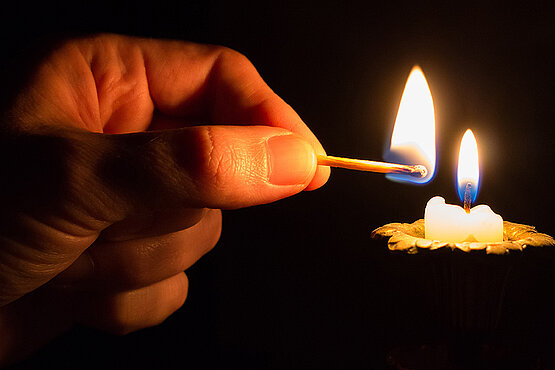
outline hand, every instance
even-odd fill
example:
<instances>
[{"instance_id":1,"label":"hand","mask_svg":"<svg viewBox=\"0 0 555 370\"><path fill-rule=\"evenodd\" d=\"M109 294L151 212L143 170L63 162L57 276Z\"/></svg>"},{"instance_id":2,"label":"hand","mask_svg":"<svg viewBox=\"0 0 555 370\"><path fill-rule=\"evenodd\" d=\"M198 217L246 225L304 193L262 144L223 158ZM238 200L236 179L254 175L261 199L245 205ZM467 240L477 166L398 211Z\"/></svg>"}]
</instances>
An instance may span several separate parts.
<instances>
[{"instance_id":1,"label":"hand","mask_svg":"<svg viewBox=\"0 0 555 370\"><path fill-rule=\"evenodd\" d=\"M267 86L247 59L230 49L182 42L140 39L108 34L64 42L42 60L2 113L0 145L3 173L0 218L0 365L19 358L77 322L121 334L160 323L184 303L188 285L184 271L215 245L221 233L221 209L232 209L275 201L307 189L315 189L326 183L330 169L316 166L315 153L325 153L318 141L296 113Z\"/></svg>"}]
</instances>

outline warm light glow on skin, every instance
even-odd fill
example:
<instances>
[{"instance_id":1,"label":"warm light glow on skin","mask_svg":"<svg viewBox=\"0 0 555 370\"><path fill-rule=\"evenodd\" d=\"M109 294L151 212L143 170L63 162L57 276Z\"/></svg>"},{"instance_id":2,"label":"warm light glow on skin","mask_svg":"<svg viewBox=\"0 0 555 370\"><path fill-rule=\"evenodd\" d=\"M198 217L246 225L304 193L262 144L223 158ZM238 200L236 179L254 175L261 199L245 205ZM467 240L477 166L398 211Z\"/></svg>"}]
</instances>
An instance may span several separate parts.
<instances>
[{"instance_id":1,"label":"warm light glow on skin","mask_svg":"<svg viewBox=\"0 0 555 370\"><path fill-rule=\"evenodd\" d=\"M396 180L421 183L425 183L431 180L435 172L436 158L435 135L435 116L432 96L425 77L421 69L415 65L409 76L403 93L393 131L389 150L385 156L387 161L411 165L420 164L427 168L428 174L423 178L412 178L402 175L390 175L386 177Z\"/></svg>"},{"instance_id":2,"label":"warm light glow on skin","mask_svg":"<svg viewBox=\"0 0 555 370\"><path fill-rule=\"evenodd\" d=\"M471 189L472 201L474 201L477 195L477 191L479 183L479 165L477 143L474 135L469 128L465 133L461 141L459 156L457 175L458 191L460 199L464 200L464 191L466 184L471 183Z\"/></svg>"}]
</instances>

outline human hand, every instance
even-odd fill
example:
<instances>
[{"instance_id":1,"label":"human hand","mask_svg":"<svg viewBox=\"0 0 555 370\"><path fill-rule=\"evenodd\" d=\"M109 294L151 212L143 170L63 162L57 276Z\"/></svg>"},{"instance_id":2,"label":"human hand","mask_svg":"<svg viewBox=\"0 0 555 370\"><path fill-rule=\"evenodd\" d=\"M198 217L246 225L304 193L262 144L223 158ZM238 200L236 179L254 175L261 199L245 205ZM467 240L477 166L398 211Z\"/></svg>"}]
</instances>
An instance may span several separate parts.
<instances>
[{"instance_id":1,"label":"human hand","mask_svg":"<svg viewBox=\"0 0 555 370\"><path fill-rule=\"evenodd\" d=\"M110 34L64 42L43 59L1 115L0 146L4 179L1 184L0 235L0 366L24 355L77 322L121 334L160 323L184 303L188 285L184 271L215 245L221 231L221 209L231 209L271 202L308 189L315 189L326 183L330 169L316 166L315 153L324 153L317 139L290 106L269 89L247 58L226 48L181 42L131 38Z\"/></svg>"}]
</instances>

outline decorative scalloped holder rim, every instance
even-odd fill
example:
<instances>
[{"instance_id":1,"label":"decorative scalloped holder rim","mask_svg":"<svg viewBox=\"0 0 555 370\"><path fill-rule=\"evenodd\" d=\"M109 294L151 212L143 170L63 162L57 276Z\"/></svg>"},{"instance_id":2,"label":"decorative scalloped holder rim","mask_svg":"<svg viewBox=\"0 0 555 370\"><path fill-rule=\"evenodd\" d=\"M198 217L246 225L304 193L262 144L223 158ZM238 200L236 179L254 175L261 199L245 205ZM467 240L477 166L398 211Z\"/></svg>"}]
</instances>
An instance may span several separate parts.
<instances>
[{"instance_id":1,"label":"decorative scalloped holder rim","mask_svg":"<svg viewBox=\"0 0 555 370\"><path fill-rule=\"evenodd\" d=\"M426 239L424 229L424 218L411 223L390 223L373 230L371 236L374 239L379 239L388 238L388 248L393 251L404 251L411 254L418 253L419 250L433 250L444 248L459 249L466 252L477 251L484 251L488 254L506 254L512 251L523 251L527 246L536 247L555 247L555 240L549 235L537 232L534 226L533 226L503 221L504 237L502 242L458 242L460 243Z\"/></svg>"}]
</instances>

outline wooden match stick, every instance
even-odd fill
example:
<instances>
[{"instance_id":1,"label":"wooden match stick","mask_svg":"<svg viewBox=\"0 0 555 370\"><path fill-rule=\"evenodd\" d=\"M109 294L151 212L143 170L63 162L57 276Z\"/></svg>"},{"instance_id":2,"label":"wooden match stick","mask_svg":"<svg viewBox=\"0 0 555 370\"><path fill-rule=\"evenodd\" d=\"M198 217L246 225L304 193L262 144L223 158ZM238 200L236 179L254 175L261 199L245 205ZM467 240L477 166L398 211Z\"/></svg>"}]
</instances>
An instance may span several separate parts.
<instances>
[{"instance_id":1,"label":"wooden match stick","mask_svg":"<svg viewBox=\"0 0 555 370\"><path fill-rule=\"evenodd\" d=\"M363 171L382 173L402 174L409 175L416 177L425 177L427 173L426 168L422 165L414 165L414 166L391 163L356 159L338 157L319 155L317 155L317 161L318 165L342 168Z\"/></svg>"}]
</instances>

